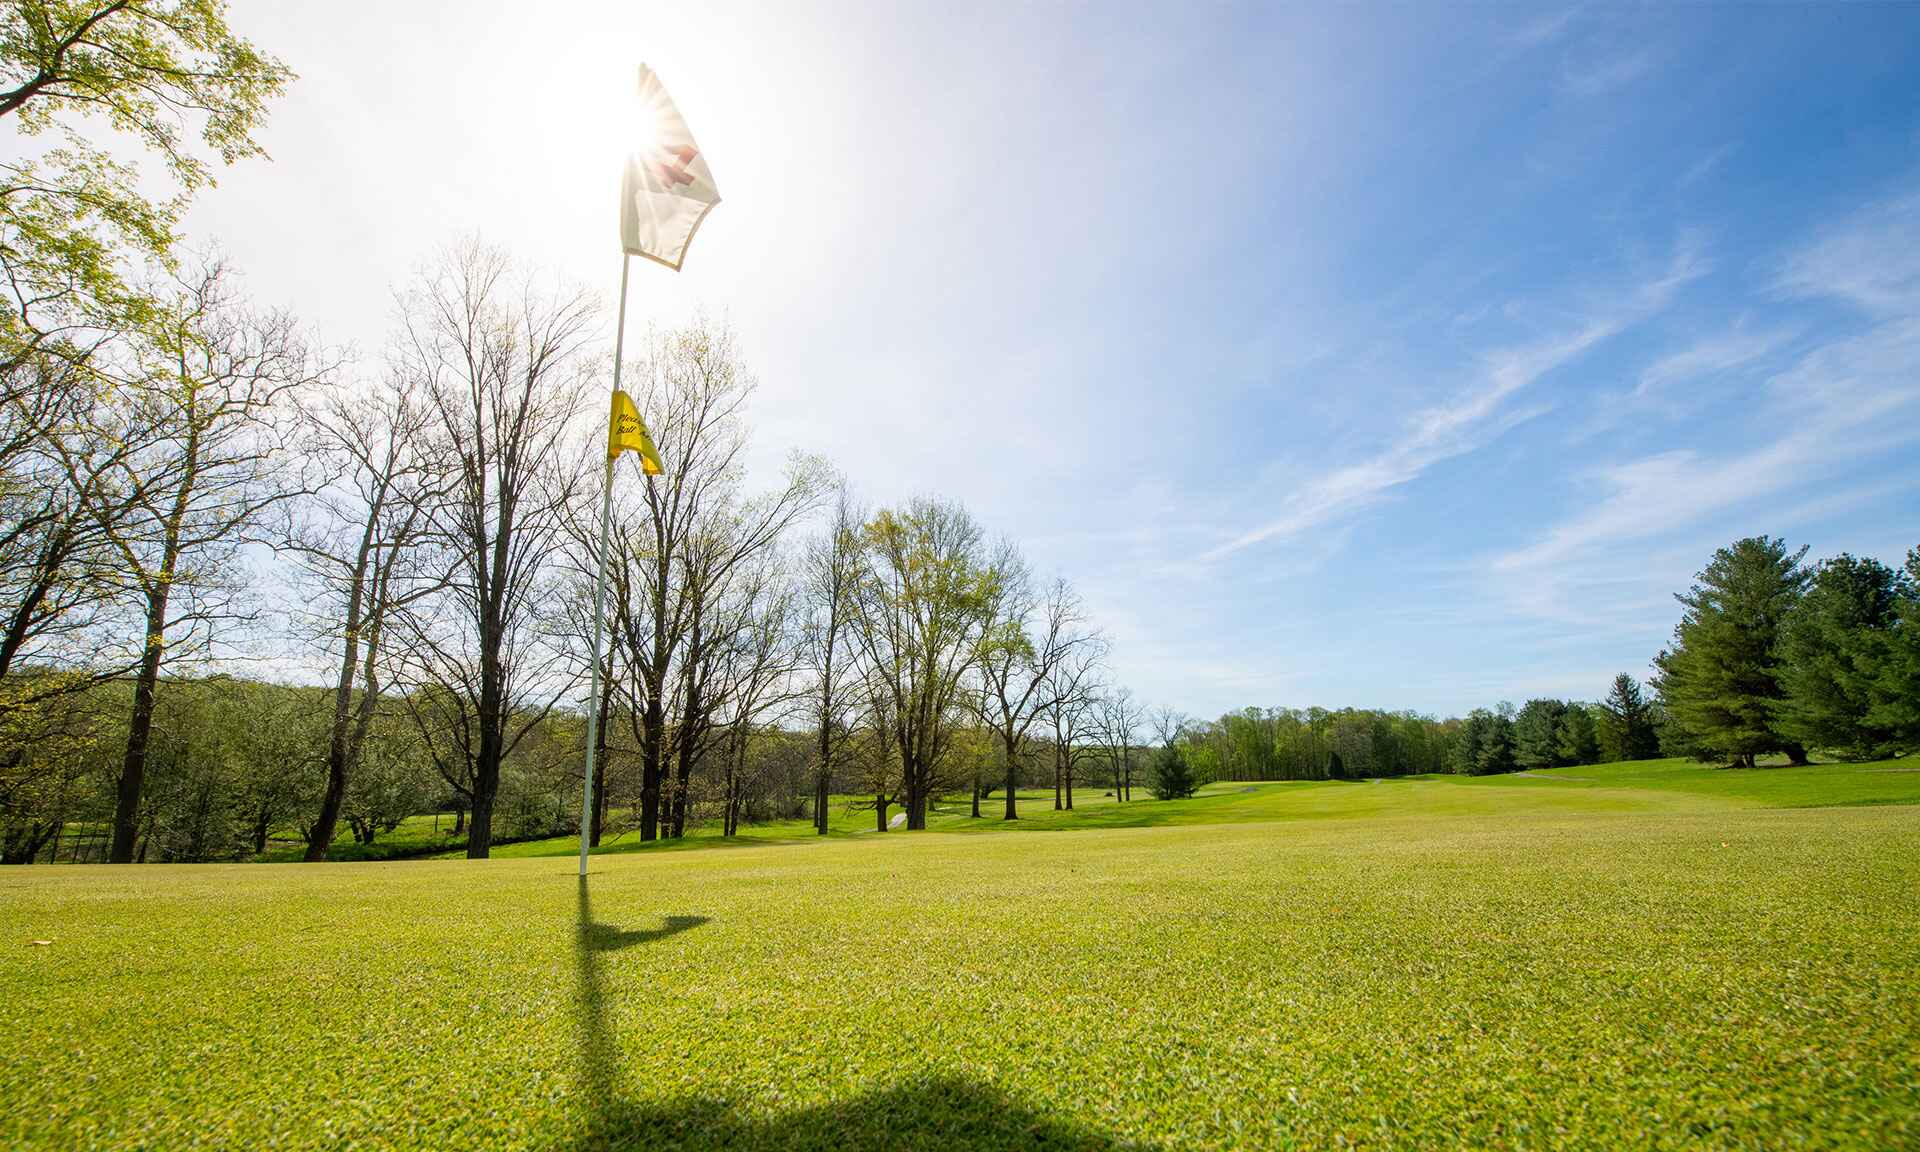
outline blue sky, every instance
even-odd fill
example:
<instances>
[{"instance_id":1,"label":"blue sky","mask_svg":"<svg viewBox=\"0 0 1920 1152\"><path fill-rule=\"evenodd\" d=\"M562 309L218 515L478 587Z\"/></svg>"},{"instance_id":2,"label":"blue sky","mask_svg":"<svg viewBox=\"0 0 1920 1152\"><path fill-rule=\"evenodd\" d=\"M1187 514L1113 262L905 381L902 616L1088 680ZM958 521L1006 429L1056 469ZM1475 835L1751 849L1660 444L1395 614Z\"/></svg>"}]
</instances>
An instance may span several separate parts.
<instances>
[{"instance_id":1,"label":"blue sky","mask_svg":"<svg viewBox=\"0 0 1920 1152\"><path fill-rule=\"evenodd\" d=\"M235 22L302 73L267 134L275 162L234 171L193 210L193 231L229 249L258 291L377 361L395 283L445 239L471 229L612 295L619 97L640 58L656 66L699 136L725 196L679 277L637 278L635 326L708 310L738 326L763 384L755 407L762 469L797 446L827 453L869 502L951 495L1081 589L1114 642L1115 676L1149 698L1202 716L1250 704L1407 707L1444 713L1539 694L1597 697L1615 671L1642 673L1677 618L1672 598L1717 545L1753 532L1894 561L1920 537L1920 11L1912 8L1484 9L1013 6L983 9L714 4L673 13L618 4L566 28L524 24L524 5L424 7L398 22L373 8L238 5Z\"/></svg>"}]
</instances>

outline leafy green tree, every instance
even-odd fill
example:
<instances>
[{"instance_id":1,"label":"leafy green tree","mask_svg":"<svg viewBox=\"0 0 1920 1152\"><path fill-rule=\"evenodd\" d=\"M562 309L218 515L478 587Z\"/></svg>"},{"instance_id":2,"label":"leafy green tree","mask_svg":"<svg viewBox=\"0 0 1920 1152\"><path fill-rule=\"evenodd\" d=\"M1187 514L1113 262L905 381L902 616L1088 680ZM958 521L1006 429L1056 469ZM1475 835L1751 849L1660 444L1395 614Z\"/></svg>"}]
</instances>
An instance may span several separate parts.
<instances>
[{"instance_id":1,"label":"leafy green tree","mask_svg":"<svg viewBox=\"0 0 1920 1152\"><path fill-rule=\"evenodd\" d=\"M1798 743L1858 757L1890 755L1895 747L1895 734L1886 724L1874 722L1870 717L1902 595L1909 595L1904 575L1875 560L1844 554L1821 563L1814 571L1806 593L1783 622L1779 638L1780 680L1785 696L1776 710L1779 729Z\"/></svg>"},{"instance_id":2,"label":"leafy green tree","mask_svg":"<svg viewBox=\"0 0 1920 1152\"><path fill-rule=\"evenodd\" d=\"M1562 764L1585 765L1599 762L1600 750L1595 719L1590 705L1575 703L1568 707L1561 720L1557 735L1558 758Z\"/></svg>"},{"instance_id":3,"label":"leafy green tree","mask_svg":"<svg viewBox=\"0 0 1920 1152\"><path fill-rule=\"evenodd\" d=\"M1802 596L1810 574L1799 564L1807 549L1789 552L1782 539L1750 536L1717 551L1688 593L1676 595L1686 610L1675 630L1673 646L1658 655L1655 688L1676 722L1708 753L1751 767L1759 754L1782 750L1793 763L1805 763L1805 746L1779 728L1776 716L1784 693L1777 647L1782 624Z\"/></svg>"},{"instance_id":4,"label":"leafy green tree","mask_svg":"<svg viewBox=\"0 0 1920 1152\"><path fill-rule=\"evenodd\" d=\"M142 301L125 281L128 263L168 262L188 197L213 182L214 160L225 165L265 153L256 138L268 101L282 92L292 75L282 63L231 32L220 0L15 0L0 10L0 122L10 122L19 136L58 138L30 154L17 146L0 166L0 275L8 306L0 309L0 365L9 368L35 352L63 352L84 360L90 343L86 330L111 330L142 317ZM168 198L151 198L135 165L110 147L101 124L160 158L176 192Z\"/></svg>"},{"instance_id":5,"label":"leafy green tree","mask_svg":"<svg viewBox=\"0 0 1920 1152\"><path fill-rule=\"evenodd\" d=\"M1563 763L1559 748L1559 729L1568 709L1566 703L1558 699L1538 698L1527 701L1514 723L1513 743L1515 760L1520 767L1530 769L1552 768Z\"/></svg>"},{"instance_id":6,"label":"leafy green tree","mask_svg":"<svg viewBox=\"0 0 1920 1152\"><path fill-rule=\"evenodd\" d=\"M1653 758L1662 751L1657 729L1654 705L1645 698L1638 682L1630 675L1623 672L1616 676L1601 709L1598 733L1602 756L1609 761L1627 761Z\"/></svg>"},{"instance_id":7,"label":"leafy green tree","mask_svg":"<svg viewBox=\"0 0 1920 1152\"><path fill-rule=\"evenodd\" d=\"M1183 799L1193 795L1197 786L1187 753L1181 742L1176 740L1163 745L1154 761L1151 787L1155 797L1162 800Z\"/></svg>"},{"instance_id":8,"label":"leafy green tree","mask_svg":"<svg viewBox=\"0 0 1920 1152\"><path fill-rule=\"evenodd\" d=\"M66 824L90 799L99 804L93 784L101 745L111 742L110 730L116 718L98 697L110 694L84 673L37 668L9 677L0 677L0 864L28 864L57 840Z\"/></svg>"},{"instance_id":9,"label":"leafy green tree","mask_svg":"<svg viewBox=\"0 0 1920 1152\"><path fill-rule=\"evenodd\" d=\"M854 591L854 636L889 727L892 747L898 756L909 830L924 830L943 761L969 710L964 692L978 656L980 638L989 626L997 576L987 555L980 528L963 507L954 503L918 498L900 509L881 509L863 529L867 557Z\"/></svg>"}]
</instances>

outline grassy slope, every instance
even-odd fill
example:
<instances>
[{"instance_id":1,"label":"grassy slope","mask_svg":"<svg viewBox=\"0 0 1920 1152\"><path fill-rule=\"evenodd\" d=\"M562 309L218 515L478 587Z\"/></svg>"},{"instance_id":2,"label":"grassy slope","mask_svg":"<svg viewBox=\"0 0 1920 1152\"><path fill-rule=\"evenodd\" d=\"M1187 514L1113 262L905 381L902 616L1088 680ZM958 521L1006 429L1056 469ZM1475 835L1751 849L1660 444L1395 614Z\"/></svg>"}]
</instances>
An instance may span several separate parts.
<instances>
[{"instance_id":1,"label":"grassy slope","mask_svg":"<svg viewBox=\"0 0 1920 1152\"><path fill-rule=\"evenodd\" d=\"M1327 1145L1909 1146L1920 1144L1920 806L1920 772L1717 773L1681 765L1635 765L1493 780L1220 787L1187 804L1088 805L1076 823L1164 822L1054 836L984 833L797 838L782 850L616 854L595 861L590 901L563 859L276 867L23 868L0 873L1 1147L291 1146L808 1148ZM1028 829L1056 823L1036 804Z\"/></svg>"},{"instance_id":2,"label":"grassy slope","mask_svg":"<svg viewBox=\"0 0 1920 1152\"><path fill-rule=\"evenodd\" d=\"M1701 795L1721 803L1792 807L1920 803L1920 757L1898 761L1736 771L1707 768L1681 759L1561 769L1520 775L1473 778L1438 776L1364 782L1219 783L1192 800L1162 803L1151 800L1143 787L1133 802L1118 805L1097 786L1077 790L1075 812L1054 812L1051 791L1021 793L1021 830L1070 830L1188 824L1370 817L1409 811L1432 815L1493 815L1515 802L1570 811L1623 810L1687 807L1686 795ZM948 802L930 816L929 827L936 831L1002 831L1003 796L983 801L984 820L972 821L964 801ZM633 833L605 842L597 854L718 846L718 824L692 829L685 841L643 845ZM736 841L747 844L815 839L811 821L802 819L747 826ZM871 835L875 819L871 810L850 810L854 797L837 797L831 818L832 836ZM504 846L495 851L501 857L577 855L578 839L563 837ZM1578 788L1584 796L1555 797L1552 791ZM1523 799L1493 789L1537 793Z\"/></svg>"}]
</instances>

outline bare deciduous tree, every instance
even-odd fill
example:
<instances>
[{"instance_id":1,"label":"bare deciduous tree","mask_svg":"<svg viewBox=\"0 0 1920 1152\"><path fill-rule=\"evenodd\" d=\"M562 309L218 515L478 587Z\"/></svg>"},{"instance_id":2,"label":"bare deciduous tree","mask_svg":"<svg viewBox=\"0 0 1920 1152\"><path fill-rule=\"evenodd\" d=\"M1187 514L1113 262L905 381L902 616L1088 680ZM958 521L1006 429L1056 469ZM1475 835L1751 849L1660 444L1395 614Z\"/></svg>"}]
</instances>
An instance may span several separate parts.
<instances>
[{"instance_id":1,"label":"bare deciduous tree","mask_svg":"<svg viewBox=\"0 0 1920 1152\"><path fill-rule=\"evenodd\" d=\"M289 523L283 544L317 585L320 629L325 650L338 659L328 730L327 778L318 813L309 830L305 859L319 862L327 857L347 793L379 705L388 660L384 644L393 615L440 585L422 546L432 505L441 498L436 462L428 451L429 412L416 377L395 371L366 391L337 387L303 405L302 427L308 450L329 479Z\"/></svg>"},{"instance_id":2,"label":"bare deciduous tree","mask_svg":"<svg viewBox=\"0 0 1920 1152\"><path fill-rule=\"evenodd\" d=\"M263 537L267 512L299 493L287 445L289 393L315 385L328 369L317 365L288 314L250 312L237 300L226 265L213 259L178 281L154 322L130 342L123 403L94 407L88 437L137 445L114 456L104 478L90 478L81 457L73 457L68 479L78 491L102 485L106 498L84 501L115 555L119 579L131 590L140 636L131 718L117 791L111 860L120 864L133 861L156 687L163 663L207 654L226 633L246 622L243 547Z\"/></svg>"},{"instance_id":3,"label":"bare deciduous tree","mask_svg":"<svg viewBox=\"0 0 1920 1152\"><path fill-rule=\"evenodd\" d=\"M654 351L652 372L642 373L634 397L665 463L664 476L649 479L643 491L644 511L623 543L632 552L632 604L616 607L615 642L621 645L642 765L640 832L643 842L657 838L663 825L675 835L684 830L687 781L710 727L714 703L706 689L716 649L708 623L711 604L738 572L774 547L794 523L814 507L826 483L826 467L815 458L795 457L777 491L755 497L743 497L744 407L754 385L726 328L703 322L667 334Z\"/></svg>"},{"instance_id":4,"label":"bare deciduous tree","mask_svg":"<svg viewBox=\"0 0 1920 1152\"><path fill-rule=\"evenodd\" d=\"M405 667L416 685L439 689L423 698L423 732L448 783L469 792L468 857L489 855L501 763L571 686L560 645L547 627L547 598L556 583L555 556L565 541L565 509L578 490L578 473L564 466L588 384L601 367L595 352L597 305L590 293L575 287L548 288L497 250L471 240L447 251L407 293L397 367L416 379L449 472L447 495L432 505L433 538L450 552L450 578L430 609L407 613Z\"/></svg>"},{"instance_id":5,"label":"bare deciduous tree","mask_svg":"<svg viewBox=\"0 0 1920 1152\"><path fill-rule=\"evenodd\" d=\"M1056 675L1063 664L1099 644L1098 636L1087 630L1080 602L1065 580L1055 580L1042 591L1035 588L1030 569L1011 544L1003 544L996 553L987 609L988 621L982 636L979 669L984 688L980 696L980 717L994 732L1005 771L1004 820L1017 820L1017 768L1033 725L1055 705L1058 691L1066 687Z\"/></svg>"},{"instance_id":6,"label":"bare deciduous tree","mask_svg":"<svg viewBox=\"0 0 1920 1152\"><path fill-rule=\"evenodd\" d=\"M1073 790L1079 766L1095 748L1100 718L1098 672L1106 653L1106 643L1097 637L1058 663L1051 674L1047 701L1043 714L1048 727L1054 763L1055 809L1074 810Z\"/></svg>"},{"instance_id":7,"label":"bare deciduous tree","mask_svg":"<svg viewBox=\"0 0 1920 1152\"><path fill-rule=\"evenodd\" d=\"M820 535L810 542L802 560L802 595L805 605L804 637L806 662L812 679L811 708L816 738L814 772L813 814L817 834L826 835L829 825L829 797L835 758L850 736L850 718L854 705L851 679L854 654L849 633L854 609L852 598L862 559L860 529L864 518L843 481L837 485L829 521Z\"/></svg>"},{"instance_id":8,"label":"bare deciduous tree","mask_svg":"<svg viewBox=\"0 0 1920 1152\"><path fill-rule=\"evenodd\" d=\"M1145 722L1147 711L1128 689L1120 688L1106 695L1101 702L1099 731L1111 772L1116 802L1130 800L1133 780L1133 751L1141 725Z\"/></svg>"}]
</instances>

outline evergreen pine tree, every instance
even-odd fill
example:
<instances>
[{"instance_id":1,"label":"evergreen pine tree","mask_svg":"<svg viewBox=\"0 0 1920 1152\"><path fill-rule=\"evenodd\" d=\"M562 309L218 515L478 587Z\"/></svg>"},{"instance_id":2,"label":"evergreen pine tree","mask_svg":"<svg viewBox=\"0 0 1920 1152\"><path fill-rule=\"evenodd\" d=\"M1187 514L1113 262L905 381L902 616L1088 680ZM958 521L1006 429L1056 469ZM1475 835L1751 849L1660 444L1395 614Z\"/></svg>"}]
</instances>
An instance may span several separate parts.
<instances>
[{"instance_id":1,"label":"evergreen pine tree","mask_svg":"<svg viewBox=\"0 0 1920 1152\"><path fill-rule=\"evenodd\" d=\"M1804 746L1832 750L1853 757L1884 756L1894 751L1894 733L1884 724L1870 719L1901 599L1907 591L1904 575L1875 560L1843 554L1818 565L1806 593L1783 622L1779 641L1780 681L1785 696L1775 712L1780 731Z\"/></svg>"},{"instance_id":2,"label":"evergreen pine tree","mask_svg":"<svg viewBox=\"0 0 1920 1152\"><path fill-rule=\"evenodd\" d=\"M1555 767L1563 763L1559 749L1559 728L1568 708L1562 700L1541 698L1529 700L1521 710L1514 724L1514 755L1518 766L1528 769L1539 769Z\"/></svg>"},{"instance_id":3,"label":"evergreen pine tree","mask_svg":"<svg viewBox=\"0 0 1920 1152\"><path fill-rule=\"evenodd\" d=\"M1156 758L1153 769L1152 790L1155 797L1162 800L1180 799L1192 796L1196 789L1196 783L1185 751L1178 743L1169 743L1162 748Z\"/></svg>"},{"instance_id":4,"label":"evergreen pine tree","mask_svg":"<svg viewBox=\"0 0 1920 1152\"><path fill-rule=\"evenodd\" d=\"M1600 741L1605 754L1611 759L1627 761L1653 758L1661 752L1653 705L1646 700L1637 681L1627 673L1617 675L1606 699L1601 706Z\"/></svg>"},{"instance_id":5,"label":"evergreen pine tree","mask_svg":"<svg viewBox=\"0 0 1920 1152\"><path fill-rule=\"evenodd\" d=\"M1874 677L1873 702L1866 715L1869 724L1888 734L1889 741L1905 752L1920 750L1920 546L1908 552L1904 580L1900 582L1890 624Z\"/></svg>"},{"instance_id":6,"label":"evergreen pine tree","mask_svg":"<svg viewBox=\"0 0 1920 1152\"><path fill-rule=\"evenodd\" d=\"M1479 750L1475 773L1482 775L1514 772L1518 767L1515 757L1515 725L1510 704L1504 704L1488 717L1487 726Z\"/></svg>"},{"instance_id":7,"label":"evergreen pine tree","mask_svg":"<svg viewBox=\"0 0 1920 1152\"><path fill-rule=\"evenodd\" d=\"M1809 575L1799 564L1807 549L1790 552L1778 538L1750 537L1717 551L1688 593L1676 596L1686 609L1675 630L1673 646L1658 655L1655 687L1674 721L1709 754L1731 758L1737 763L1751 767L1758 754L1783 750L1793 763L1805 763L1805 746L1779 730L1775 716L1783 696L1777 648L1781 624L1801 596Z\"/></svg>"},{"instance_id":8,"label":"evergreen pine tree","mask_svg":"<svg viewBox=\"0 0 1920 1152\"><path fill-rule=\"evenodd\" d=\"M1584 765L1598 763L1600 756L1597 728L1589 705L1575 703L1570 705L1562 718L1557 740L1560 763L1573 765Z\"/></svg>"},{"instance_id":9,"label":"evergreen pine tree","mask_svg":"<svg viewBox=\"0 0 1920 1152\"><path fill-rule=\"evenodd\" d=\"M1474 709L1463 722L1448 753L1448 767L1454 774L1467 775L1477 774L1481 748L1485 741L1493 716L1484 709Z\"/></svg>"}]
</instances>

